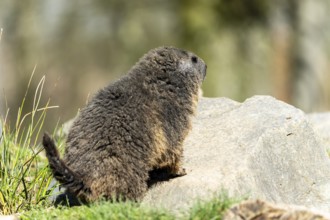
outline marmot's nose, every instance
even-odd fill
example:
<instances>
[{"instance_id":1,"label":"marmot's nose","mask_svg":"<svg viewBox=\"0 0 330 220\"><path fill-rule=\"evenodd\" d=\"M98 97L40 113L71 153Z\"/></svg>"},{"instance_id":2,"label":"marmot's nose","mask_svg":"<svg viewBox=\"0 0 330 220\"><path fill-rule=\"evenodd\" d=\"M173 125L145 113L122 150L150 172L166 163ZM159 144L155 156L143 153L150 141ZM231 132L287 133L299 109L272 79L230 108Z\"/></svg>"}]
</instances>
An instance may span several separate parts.
<instances>
[{"instance_id":1,"label":"marmot's nose","mask_svg":"<svg viewBox=\"0 0 330 220\"><path fill-rule=\"evenodd\" d=\"M207 65L205 63L202 59L199 59L200 63L199 61L199 69L200 73L202 76L202 77L203 82L206 76L207 69Z\"/></svg>"},{"instance_id":2,"label":"marmot's nose","mask_svg":"<svg viewBox=\"0 0 330 220\"><path fill-rule=\"evenodd\" d=\"M207 70L207 66L208 65L204 64L203 75L203 81L205 79Z\"/></svg>"}]
</instances>

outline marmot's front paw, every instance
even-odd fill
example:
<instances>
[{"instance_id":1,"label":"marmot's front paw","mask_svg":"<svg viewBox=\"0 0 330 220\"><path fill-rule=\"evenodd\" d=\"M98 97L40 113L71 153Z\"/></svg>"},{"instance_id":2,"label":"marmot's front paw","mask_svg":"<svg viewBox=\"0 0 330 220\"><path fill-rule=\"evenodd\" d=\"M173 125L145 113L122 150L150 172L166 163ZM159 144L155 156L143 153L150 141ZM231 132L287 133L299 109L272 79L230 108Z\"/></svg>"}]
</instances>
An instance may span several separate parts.
<instances>
[{"instance_id":1,"label":"marmot's front paw","mask_svg":"<svg viewBox=\"0 0 330 220\"><path fill-rule=\"evenodd\" d=\"M187 174L185 168L180 167L176 172L172 173L171 172L171 177L174 177L172 178L177 177L183 176Z\"/></svg>"}]
</instances>

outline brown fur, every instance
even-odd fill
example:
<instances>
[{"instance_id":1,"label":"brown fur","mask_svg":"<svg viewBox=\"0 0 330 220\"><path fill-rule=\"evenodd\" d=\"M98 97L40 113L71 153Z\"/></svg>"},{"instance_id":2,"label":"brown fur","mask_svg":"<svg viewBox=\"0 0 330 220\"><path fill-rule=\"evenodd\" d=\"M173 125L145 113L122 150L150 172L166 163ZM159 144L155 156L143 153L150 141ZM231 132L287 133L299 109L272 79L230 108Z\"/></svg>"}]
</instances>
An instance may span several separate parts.
<instances>
[{"instance_id":1,"label":"brown fur","mask_svg":"<svg viewBox=\"0 0 330 220\"><path fill-rule=\"evenodd\" d=\"M126 76L102 89L95 96L80 113L74 122L67 139L67 146L63 160L60 159L53 141L45 134L43 142L50 165L56 179L73 195L84 201L94 201L102 197L109 199L119 199L138 201L142 198L146 191L150 170L165 169L172 176L180 176L186 173L181 166L181 162L183 149L182 144L191 127L191 117L194 113L197 103L200 87L206 73L206 66L203 60L190 52L171 47L161 47L152 50L142 57Z\"/></svg>"},{"instance_id":2,"label":"brown fur","mask_svg":"<svg viewBox=\"0 0 330 220\"><path fill-rule=\"evenodd\" d=\"M247 200L249 201L244 201L226 211L223 217L223 220L326 220L330 217L324 213L320 213L314 210L309 210L303 207L286 205L278 205L259 200Z\"/></svg>"}]
</instances>

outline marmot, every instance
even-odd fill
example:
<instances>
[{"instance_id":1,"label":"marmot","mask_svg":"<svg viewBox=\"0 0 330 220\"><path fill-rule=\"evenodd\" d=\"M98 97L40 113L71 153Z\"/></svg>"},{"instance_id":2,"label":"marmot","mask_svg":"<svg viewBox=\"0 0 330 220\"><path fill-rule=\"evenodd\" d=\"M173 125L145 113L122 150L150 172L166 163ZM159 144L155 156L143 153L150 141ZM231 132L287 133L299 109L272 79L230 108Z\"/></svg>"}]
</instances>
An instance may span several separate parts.
<instances>
[{"instance_id":1,"label":"marmot","mask_svg":"<svg viewBox=\"0 0 330 220\"><path fill-rule=\"evenodd\" d=\"M203 60L192 53L184 50L172 47L159 47L148 52L133 66L126 76L100 90L80 112L74 122L68 134L64 158L61 159L52 139L45 133L43 143L52 173L57 181L66 188L67 192L82 201L89 202L102 198L113 200L127 200L140 201L147 189L148 173L153 170L158 169L166 170L173 177L185 175L185 171L181 166L184 140L191 128L191 117L196 109L200 88L206 74L206 65Z\"/></svg>"}]
</instances>

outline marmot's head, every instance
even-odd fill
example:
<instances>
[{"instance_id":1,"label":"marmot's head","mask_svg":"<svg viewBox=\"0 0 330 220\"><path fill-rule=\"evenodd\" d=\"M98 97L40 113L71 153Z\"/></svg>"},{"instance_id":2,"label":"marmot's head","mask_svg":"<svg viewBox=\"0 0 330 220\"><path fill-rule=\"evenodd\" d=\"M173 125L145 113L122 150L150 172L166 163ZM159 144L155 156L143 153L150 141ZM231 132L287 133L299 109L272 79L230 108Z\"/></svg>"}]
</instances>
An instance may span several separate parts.
<instances>
[{"instance_id":1,"label":"marmot's head","mask_svg":"<svg viewBox=\"0 0 330 220\"><path fill-rule=\"evenodd\" d=\"M152 87L157 90L163 92L167 91L172 92L181 92L184 90L188 89L190 93L196 93L204 79L206 74L206 69L207 67L203 60L191 52L172 47L161 47L150 50L147 54L142 57L135 67L138 71L134 71L144 78L144 82L148 88Z\"/></svg>"}]
</instances>

